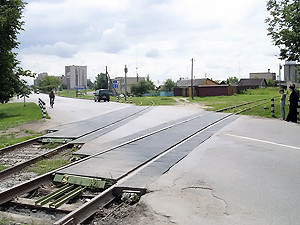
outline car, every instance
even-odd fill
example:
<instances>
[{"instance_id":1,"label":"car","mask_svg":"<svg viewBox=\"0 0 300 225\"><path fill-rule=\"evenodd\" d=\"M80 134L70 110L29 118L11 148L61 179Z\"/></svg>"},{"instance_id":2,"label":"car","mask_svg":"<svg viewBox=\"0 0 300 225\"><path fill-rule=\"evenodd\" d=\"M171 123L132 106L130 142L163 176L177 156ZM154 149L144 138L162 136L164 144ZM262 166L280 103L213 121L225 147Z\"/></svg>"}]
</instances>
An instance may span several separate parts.
<instances>
[{"instance_id":1,"label":"car","mask_svg":"<svg viewBox=\"0 0 300 225\"><path fill-rule=\"evenodd\" d=\"M100 102L102 100L104 100L104 102L108 101L109 103L110 99L110 91L107 89L99 89L95 91L94 96L94 101L97 102L97 101Z\"/></svg>"}]
</instances>

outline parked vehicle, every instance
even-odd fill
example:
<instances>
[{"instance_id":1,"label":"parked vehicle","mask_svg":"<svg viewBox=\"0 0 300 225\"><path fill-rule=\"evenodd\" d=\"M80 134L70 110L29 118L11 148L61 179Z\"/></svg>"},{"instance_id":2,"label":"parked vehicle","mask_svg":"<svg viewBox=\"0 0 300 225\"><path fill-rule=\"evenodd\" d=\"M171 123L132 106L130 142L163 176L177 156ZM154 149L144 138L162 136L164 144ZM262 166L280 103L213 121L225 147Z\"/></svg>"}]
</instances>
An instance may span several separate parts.
<instances>
[{"instance_id":1,"label":"parked vehicle","mask_svg":"<svg viewBox=\"0 0 300 225\"><path fill-rule=\"evenodd\" d=\"M100 90L96 90L94 94L94 101L97 102L97 101L100 102L100 100L104 100L105 102L108 101L109 103L110 99L110 91L107 89L98 89Z\"/></svg>"}]
</instances>

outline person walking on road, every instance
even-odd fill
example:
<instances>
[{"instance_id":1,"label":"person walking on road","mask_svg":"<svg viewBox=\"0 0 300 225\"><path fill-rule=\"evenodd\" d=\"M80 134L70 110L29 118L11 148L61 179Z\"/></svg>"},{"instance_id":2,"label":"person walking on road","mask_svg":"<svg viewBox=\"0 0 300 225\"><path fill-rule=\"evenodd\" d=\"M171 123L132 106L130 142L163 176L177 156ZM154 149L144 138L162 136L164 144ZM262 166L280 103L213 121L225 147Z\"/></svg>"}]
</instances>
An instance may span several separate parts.
<instances>
[{"instance_id":1,"label":"person walking on road","mask_svg":"<svg viewBox=\"0 0 300 225\"><path fill-rule=\"evenodd\" d=\"M280 101L281 117L282 120L286 119L285 118L285 110L286 94L284 93L284 89L281 88L279 91L280 95L281 93Z\"/></svg>"},{"instance_id":2,"label":"person walking on road","mask_svg":"<svg viewBox=\"0 0 300 225\"><path fill-rule=\"evenodd\" d=\"M53 90L52 89L49 95L50 101L50 105L52 109L54 104L55 95Z\"/></svg>"},{"instance_id":3,"label":"person walking on road","mask_svg":"<svg viewBox=\"0 0 300 225\"><path fill-rule=\"evenodd\" d=\"M299 98L295 90L295 87L292 83L289 87L291 93L289 97L289 111L288 115L286 119L286 121L297 122L297 114L298 100Z\"/></svg>"}]
</instances>

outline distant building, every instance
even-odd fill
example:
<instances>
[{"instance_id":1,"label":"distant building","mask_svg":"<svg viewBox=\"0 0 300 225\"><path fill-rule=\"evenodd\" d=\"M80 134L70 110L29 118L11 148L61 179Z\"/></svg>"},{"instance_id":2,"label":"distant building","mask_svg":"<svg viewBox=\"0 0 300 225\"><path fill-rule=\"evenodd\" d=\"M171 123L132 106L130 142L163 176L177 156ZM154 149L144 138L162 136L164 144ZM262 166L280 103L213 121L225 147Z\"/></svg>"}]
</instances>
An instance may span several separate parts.
<instances>
[{"instance_id":1,"label":"distant building","mask_svg":"<svg viewBox=\"0 0 300 225\"><path fill-rule=\"evenodd\" d=\"M240 79L239 83L238 84L239 87L243 87L243 89L254 89L262 87L266 87L267 85L267 83L265 79L263 78L255 78L251 79Z\"/></svg>"},{"instance_id":2,"label":"distant building","mask_svg":"<svg viewBox=\"0 0 300 225\"><path fill-rule=\"evenodd\" d=\"M194 96L202 97L203 96L212 96L225 95L229 95L234 92L230 90L228 85L220 85L216 82L210 79L206 78L201 78L203 79L193 79L193 84ZM180 96L187 97L192 96L191 85L191 79L182 79L177 82L177 87L174 88L174 96Z\"/></svg>"},{"instance_id":3,"label":"distant building","mask_svg":"<svg viewBox=\"0 0 300 225\"><path fill-rule=\"evenodd\" d=\"M47 72L42 72L44 73L39 73L36 79L34 79L34 86L37 86L38 84L38 80L39 80L49 75L48 74Z\"/></svg>"},{"instance_id":4,"label":"distant building","mask_svg":"<svg viewBox=\"0 0 300 225\"><path fill-rule=\"evenodd\" d=\"M66 85L68 89L86 88L87 86L87 66L77 66L73 65L71 66L65 66L65 73Z\"/></svg>"},{"instance_id":5,"label":"distant building","mask_svg":"<svg viewBox=\"0 0 300 225\"><path fill-rule=\"evenodd\" d=\"M300 65L298 64L294 61L286 61L284 65L284 81L295 83L296 82L299 80L298 76L299 76L297 72L296 67Z\"/></svg>"},{"instance_id":6,"label":"distant building","mask_svg":"<svg viewBox=\"0 0 300 225\"><path fill-rule=\"evenodd\" d=\"M124 93L125 93L125 77L116 77L113 81L112 79L113 85L113 89L117 94ZM132 84L136 84L141 81L147 79L144 77L127 77L127 91L130 95L131 91L131 86Z\"/></svg>"},{"instance_id":7,"label":"distant building","mask_svg":"<svg viewBox=\"0 0 300 225\"><path fill-rule=\"evenodd\" d=\"M276 80L276 73L273 72L272 74L270 71L270 69L268 69L268 72L262 72L254 73L250 73L249 76L251 79L256 78L262 78L267 80L270 79L274 81Z\"/></svg>"}]
</instances>

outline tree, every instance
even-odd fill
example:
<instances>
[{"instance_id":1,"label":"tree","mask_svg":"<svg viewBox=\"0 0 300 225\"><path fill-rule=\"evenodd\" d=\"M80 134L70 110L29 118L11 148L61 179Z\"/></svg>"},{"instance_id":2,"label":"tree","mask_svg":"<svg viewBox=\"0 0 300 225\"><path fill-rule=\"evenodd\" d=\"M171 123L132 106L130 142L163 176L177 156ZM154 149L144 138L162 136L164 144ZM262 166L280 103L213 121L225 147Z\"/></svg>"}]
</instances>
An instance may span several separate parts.
<instances>
[{"instance_id":1,"label":"tree","mask_svg":"<svg viewBox=\"0 0 300 225\"><path fill-rule=\"evenodd\" d=\"M300 5L300 0L269 0L267 3L267 9L271 15L264 21L268 24L268 35L271 36L274 45L279 47L280 51L280 58L285 59L289 61L299 61L300 59Z\"/></svg>"},{"instance_id":2,"label":"tree","mask_svg":"<svg viewBox=\"0 0 300 225\"><path fill-rule=\"evenodd\" d=\"M272 87L276 86L275 85L275 84L274 80L270 79L268 79L266 80L267 86Z\"/></svg>"},{"instance_id":3,"label":"tree","mask_svg":"<svg viewBox=\"0 0 300 225\"><path fill-rule=\"evenodd\" d=\"M94 87L94 83L89 79L87 79L87 86L89 89L93 89Z\"/></svg>"},{"instance_id":4,"label":"tree","mask_svg":"<svg viewBox=\"0 0 300 225\"><path fill-rule=\"evenodd\" d=\"M154 90L155 90L155 86L153 82L150 79L148 75L146 79L147 80L142 80L140 81L136 84L132 84L131 87L131 93L137 96L141 96L143 94L148 93Z\"/></svg>"},{"instance_id":5,"label":"tree","mask_svg":"<svg viewBox=\"0 0 300 225\"><path fill-rule=\"evenodd\" d=\"M60 87L61 81L58 77L49 76L45 76L44 78L38 80L38 83L39 89L43 91L44 92L49 92L54 89L56 89L59 85Z\"/></svg>"},{"instance_id":6,"label":"tree","mask_svg":"<svg viewBox=\"0 0 300 225\"><path fill-rule=\"evenodd\" d=\"M30 71L27 70L25 71L19 66L20 62L16 58L18 54L11 51L17 48L19 44L17 41L17 34L19 34L22 29L23 21L21 21L22 14L25 4L22 0L5 0L1 1L0 8L0 82L0 102L5 103L12 97L16 94L21 94L26 86L26 82L19 77L24 76L32 76Z\"/></svg>"},{"instance_id":7,"label":"tree","mask_svg":"<svg viewBox=\"0 0 300 225\"><path fill-rule=\"evenodd\" d=\"M235 77L231 77L227 78L226 83L227 84L238 83L239 81L239 79L238 78L234 76Z\"/></svg>"},{"instance_id":8,"label":"tree","mask_svg":"<svg viewBox=\"0 0 300 225\"><path fill-rule=\"evenodd\" d=\"M177 85L174 81L171 80L173 79L167 79L164 84L164 90L169 91L173 91L174 87L178 86Z\"/></svg>"},{"instance_id":9,"label":"tree","mask_svg":"<svg viewBox=\"0 0 300 225\"><path fill-rule=\"evenodd\" d=\"M100 89L108 89L108 78L106 74L105 73L102 73L98 74L95 80L94 86L95 90Z\"/></svg>"}]
</instances>

